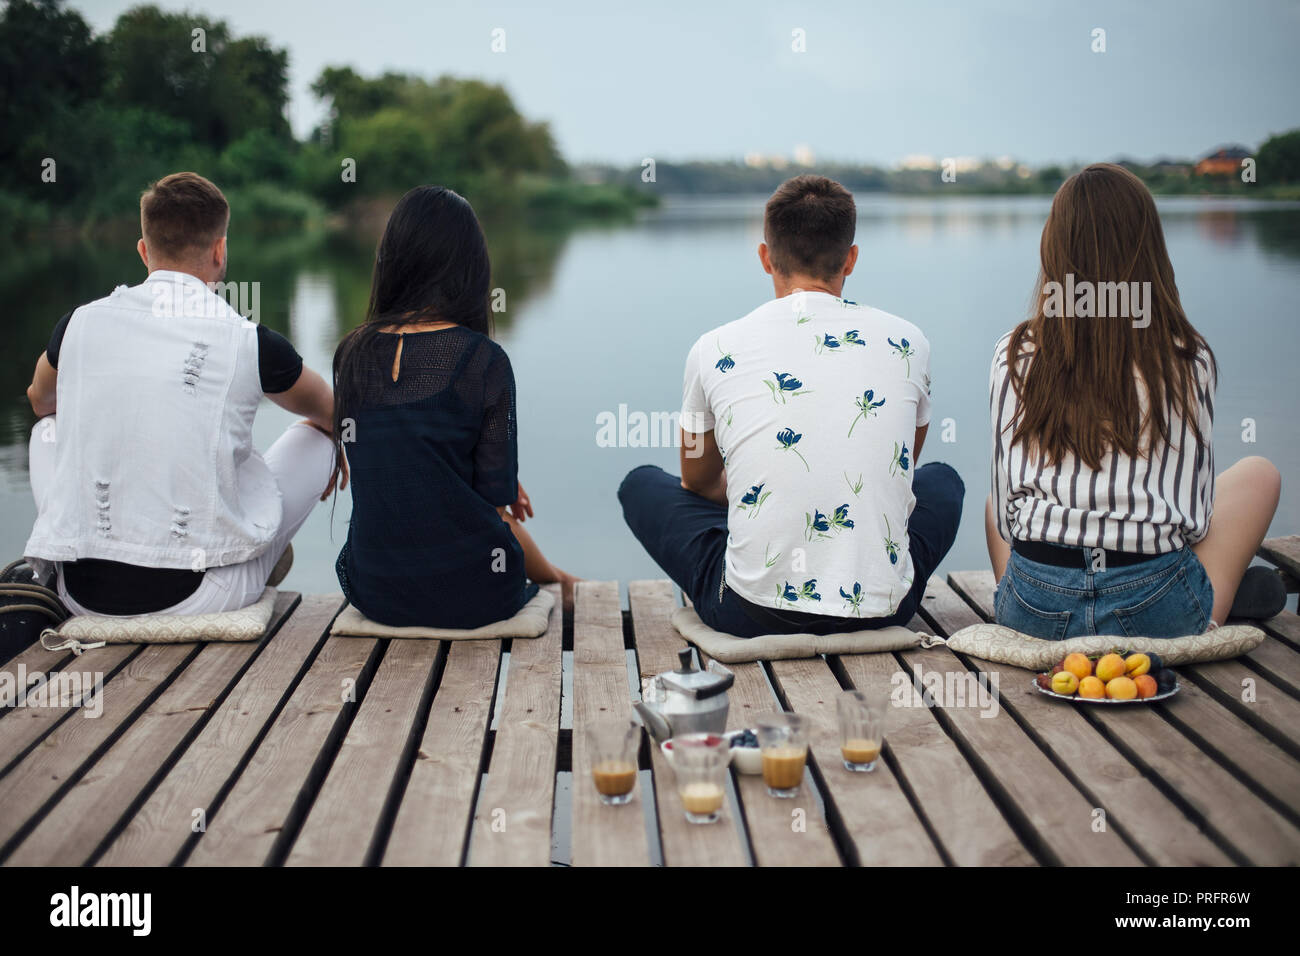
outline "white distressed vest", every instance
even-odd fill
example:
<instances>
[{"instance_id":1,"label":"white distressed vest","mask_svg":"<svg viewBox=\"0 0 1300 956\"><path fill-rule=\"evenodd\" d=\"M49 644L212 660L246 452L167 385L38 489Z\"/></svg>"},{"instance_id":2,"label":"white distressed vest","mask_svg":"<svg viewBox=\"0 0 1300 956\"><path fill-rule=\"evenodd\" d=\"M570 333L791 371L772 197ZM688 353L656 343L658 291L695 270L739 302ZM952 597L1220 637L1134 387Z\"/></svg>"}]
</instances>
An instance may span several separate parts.
<instances>
[{"instance_id":1,"label":"white distressed vest","mask_svg":"<svg viewBox=\"0 0 1300 956\"><path fill-rule=\"evenodd\" d=\"M118 287L110 296L76 309L59 352L56 423L57 452L54 476L24 553L30 559L57 561L104 559L148 567L200 570L244 562L264 552L280 526L283 504L273 475L252 444L252 423L261 398L256 328L195 276L159 270L138 287Z\"/></svg>"}]
</instances>

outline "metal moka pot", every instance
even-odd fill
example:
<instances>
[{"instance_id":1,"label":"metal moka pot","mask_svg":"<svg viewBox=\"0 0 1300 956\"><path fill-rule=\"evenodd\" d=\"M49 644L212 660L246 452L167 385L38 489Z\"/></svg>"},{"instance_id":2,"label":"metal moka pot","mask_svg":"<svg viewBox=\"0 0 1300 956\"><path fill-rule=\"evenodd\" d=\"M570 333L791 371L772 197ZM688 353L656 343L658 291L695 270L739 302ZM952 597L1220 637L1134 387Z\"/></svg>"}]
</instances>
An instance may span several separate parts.
<instances>
[{"instance_id":1,"label":"metal moka pot","mask_svg":"<svg viewBox=\"0 0 1300 956\"><path fill-rule=\"evenodd\" d=\"M660 743L676 735L700 732L721 734L725 732L729 707L726 691L734 684L734 673L712 660L707 670L700 670L694 666L691 648L679 652L680 668L656 676L647 683L642 700L634 705L642 721L655 740Z\"/></svg>"}]
</instances>

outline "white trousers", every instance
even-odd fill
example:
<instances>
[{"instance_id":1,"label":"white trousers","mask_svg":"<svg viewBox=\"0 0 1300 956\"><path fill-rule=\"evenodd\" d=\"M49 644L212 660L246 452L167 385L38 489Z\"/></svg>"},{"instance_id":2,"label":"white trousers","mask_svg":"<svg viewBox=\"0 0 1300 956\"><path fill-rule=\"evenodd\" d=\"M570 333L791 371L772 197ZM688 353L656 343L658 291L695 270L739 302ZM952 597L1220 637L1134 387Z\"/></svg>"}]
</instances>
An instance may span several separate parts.
<instances>
[{"instance_id":1,"label":"white trousers","mask_svg":"<svg viewBox=\"0 0 1300 956\"><path fill-rule=\"evenodd\" d=\"M255 603L263 592L272 569L319 499L333 470L334 452L332 441L318 430L301 422L294 422L272 445L263 456L274 476L282 496L283 510L280 528L269 547L259 556L243 563L207 569L198 589L183 601L158 613L197 614L237 610ZM30 479L38 513L54 473L58 432L42 419L33 429L29 449ZM68 595L60 566L56 564L58 593L71 612L78 614L97 614L84 608ZM50 433L57 437L55 441L47 440Z\"/></svg>"}]
</instances>

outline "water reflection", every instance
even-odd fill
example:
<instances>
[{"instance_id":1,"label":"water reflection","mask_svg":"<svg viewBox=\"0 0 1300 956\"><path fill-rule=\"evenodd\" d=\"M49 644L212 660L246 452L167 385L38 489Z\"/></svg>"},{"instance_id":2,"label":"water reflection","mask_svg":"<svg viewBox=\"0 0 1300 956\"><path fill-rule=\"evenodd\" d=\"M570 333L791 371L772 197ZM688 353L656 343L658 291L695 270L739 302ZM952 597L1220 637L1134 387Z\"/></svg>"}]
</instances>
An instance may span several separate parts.
<instances>
[{"instance_id":1,"label":"water reflection","mask_svg":"<svg viewBox=\"0 0 1300 956\"><path fill-rule=\"evenodd\" d=\"M621 405L647 412L677 408L684 355L699 333L748 312L772 293L757 261L764 197L694 197L670 202L631 225L565 230L528 229L514 222L484 222L494 266L493 286L505 290L506 310L493 316L520 383L521 474L538 510L534 532L557 563L585 576L623 579L661 576L624 527L614 490L629 468L647 462L676 467L675 448L597 448L596 417ZM935 423L952 418L958 441L927 444L926 458L952 463L967 480L966 515L946 571L985 566L981 519L988 469L987 382L992 343L1025 314L1035 276L1040 236L1050 197L919 199L864 195L858 199L860 259L846 294L914 320L932 341ZM1215 456L1226 464L1247 453L1265 454L1288 475L1300 473L1288 388L1296 356L1295 302L1300 296L1300 205L1170 198L1158 201L1186 310L1217 352L1221 367ZM0 288L9 311L8 339L0 365L0 516L0 551L11 558L20 552L35 514L27 481L26 444L33 418L23 396L34 362L63 312L144 277L130 237L108 242L34 245L0 254ZM261 321L291 337L309 365L326 373L337 340L365 316L376 236L336 233L258 241L237 231L232 236L230 281L261 282ZM288 586L310 592L336 589L332 569L351 505L345 494L310 517ZM264 448L291 418L268 404L259 416L255 440ZM1300 522L1300 504L1285 494L1274 530L1291 533ZM1236 425L1248 416L1258 424L1259 443L1243 447ZM1253 337L1239 334L1243 312L1251 315Z\"/></svg>"},{"instance_id":2,"label":"water reflection","mask_svg":"<svg viewBox=\"0 0 1300 956\"><path fill-rule=\"evenodd\" d=\"M302 236L261 239L240 233L232 222L228 283L259 283L260 322L288 336L301 350L331 356L339 338L364 318L369 296L374 251L379 235L347 235L335 232L318 232ZM0 255L0 292L9 309L6 347L0 365L1 444L7 447L24 444L34 420L24 396L35 361L47 344L55 323L67 311L106 295L119 285L142 282L146 272L129 237L112 241L66 241L37 244ZM485 223L493 267L493 287L504 289L506 310L493 315L498 330L506 330L529 298L547 289L570 231L529 229L510 222ZM15 461L26 456L7 456L0 466L7 473ZM328 375L328 361L317 369Z\"/></svg>"}]
</instances>

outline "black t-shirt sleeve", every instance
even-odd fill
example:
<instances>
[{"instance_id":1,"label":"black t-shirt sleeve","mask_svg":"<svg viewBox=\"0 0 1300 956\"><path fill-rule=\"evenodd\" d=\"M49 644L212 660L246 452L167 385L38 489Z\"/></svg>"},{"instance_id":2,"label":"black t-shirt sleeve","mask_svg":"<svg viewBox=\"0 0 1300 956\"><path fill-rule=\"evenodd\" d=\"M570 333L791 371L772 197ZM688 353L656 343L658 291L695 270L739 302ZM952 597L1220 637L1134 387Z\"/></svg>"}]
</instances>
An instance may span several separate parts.
<instances>
[{"instance_id":1,"label":"black t-shirt sleeve","mask_svg":"<svg viewBox=\"0 0 1300 956\"><path fill-rule=\"evenodd\" d=\"M71 317L73 313L69 311L57 322L46 349L46 356L51 366L57 369L60 350Z\"/></svg>"},{"instance_id":2,"label":"black t-shirt sleeve","mask_svg":"<svg viewBox=\"0 0 1300 956\"><path fill-rule=\"evenodd\" d=\"M257 327L259 374L262 391L266 393L278 393L286 391L296 383L302 372L303 360L290 342L282 335L260 324Z\"/></svg>"},{"instance_id":3,"label":"black t-shirt sleeve","mask_svg":"<svg viewBox=\"0 0 1300 956\"><path fill-rule=\"evenodd\" d=\"M473 488L492 505L502 507L515 502L518 492L517 431L515 381L511 365L506 353L498 346L494 346L494 354L485 371L483 407L479 439L474 450Z\"/></svg>"}]
</instances>

